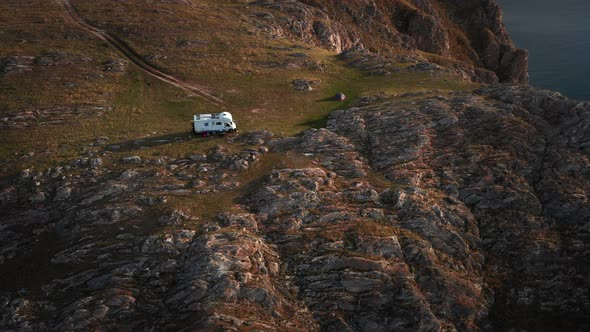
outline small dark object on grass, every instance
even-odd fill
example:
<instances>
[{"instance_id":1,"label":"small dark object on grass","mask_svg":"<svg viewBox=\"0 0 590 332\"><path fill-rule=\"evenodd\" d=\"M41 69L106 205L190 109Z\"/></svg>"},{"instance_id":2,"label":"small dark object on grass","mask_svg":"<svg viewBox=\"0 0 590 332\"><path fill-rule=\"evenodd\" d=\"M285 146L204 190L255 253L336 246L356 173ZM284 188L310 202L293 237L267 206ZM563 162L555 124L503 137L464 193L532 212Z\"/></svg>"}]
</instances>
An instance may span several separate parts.
<instances>
[{"instance_id":1,"label":"small dark object on grass","mask_svg":"<svg viewBox=\"0 0 590 332\"><path fill-rule=\"evenodd\" d=\"M340 92L336 94L333 98L333 100L339 101L343 101L346 100L347 97L346 96L344 93L340 93Z\"/></svg>"}]
</instances>

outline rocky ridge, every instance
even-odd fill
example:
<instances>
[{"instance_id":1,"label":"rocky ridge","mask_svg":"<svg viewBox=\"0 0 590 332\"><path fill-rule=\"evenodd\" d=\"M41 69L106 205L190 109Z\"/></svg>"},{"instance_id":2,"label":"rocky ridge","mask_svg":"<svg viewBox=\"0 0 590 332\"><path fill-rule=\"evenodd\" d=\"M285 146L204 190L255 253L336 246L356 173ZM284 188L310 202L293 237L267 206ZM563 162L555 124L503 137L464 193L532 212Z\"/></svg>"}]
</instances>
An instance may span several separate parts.
<instances>
[{"instance_id":1,"label":"rocky ridge","mask_svg":"<svg viewBox=\"0 0 590 332\"><path fill-rule=\"evenodd\" d=\"M353 107L332 113L326 129L310 130L295 138L274 138L268 133L249 133L231 140L250 148L231 154L222 145L205 155L193 155L180 159L145 160L131 156L121 161L131 167L120 172L108 168L109 152L79 160L66 167L39 173L24 172L16 182L2 188L2 210L10 212L2 223L2 264L9 272L2 282L14 291L2 296L2 329L82 330L95 326L140 329L212 328L280 330L286 327L295 330L471 330L505 328L568 328L588 326L588 253L589 187L590 104L570 101L557 94L521 86L490 86L473 93L438 94L434 91L408 96L380 96L360 98ZM189 212L167 208L168 200L194 194L209 195L237 192L240 209L199 221ZM235 181L271 153L291 154L309 161L305 167L295 168L276 165L254 192L243 192ZM33 258L45 272L37 281L11 279Z\"/></svg>"}]
</instances>

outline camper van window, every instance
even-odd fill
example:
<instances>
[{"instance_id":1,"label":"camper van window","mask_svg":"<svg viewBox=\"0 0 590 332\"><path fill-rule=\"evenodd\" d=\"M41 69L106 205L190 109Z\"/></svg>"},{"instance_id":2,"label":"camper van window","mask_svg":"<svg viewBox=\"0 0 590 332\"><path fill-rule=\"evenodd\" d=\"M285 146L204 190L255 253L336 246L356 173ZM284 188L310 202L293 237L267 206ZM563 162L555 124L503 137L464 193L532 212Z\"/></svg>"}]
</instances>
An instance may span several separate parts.
<instances>
[{"instance_id":1,"label":"camper van window","mask_svg":"<svg viewBox=\"0 0 590 332\"><path fill-rule=\"evenodd\" d=\"M209 123L205 122L204 125L205 126L209 126Z\"/></svg>"},{"instance_id":2,"label":"camper van window","mask_svg":"<svg viewBox=\"0 0 590 332\"><path fill-rule=\"evenodd\" d=\"M230 124L229 123L225 123L226 128L227 127L230 127Z\"/></svg>"},{"instance_id":3,"label":"camper van window","mask_svg":"<svg viewBox=\"0 0 590 332\"><path fill-rule=\"evenodd\" d=\"M221 122L217 122L216 125L222 125L222 123Z\"/></svg>"}]
</instances>

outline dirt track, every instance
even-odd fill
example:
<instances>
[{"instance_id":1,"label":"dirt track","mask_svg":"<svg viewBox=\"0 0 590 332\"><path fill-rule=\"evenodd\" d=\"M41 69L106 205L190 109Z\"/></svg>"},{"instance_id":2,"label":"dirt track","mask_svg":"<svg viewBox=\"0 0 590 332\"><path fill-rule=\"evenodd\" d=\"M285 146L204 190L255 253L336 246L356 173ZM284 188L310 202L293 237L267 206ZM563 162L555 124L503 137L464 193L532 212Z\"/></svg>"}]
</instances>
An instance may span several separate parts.
<instances>
[{"instance_id":1,"label":"dirt track","mask_svg":"<svg viewBox=\"0 0 590 332\"><path fill-rule=\"evenodd\" d=\"M125 42L112 34L89 24L79 13L71 2L71 0L58 0L65 8L70 18L74 20L80 27L96 36L118 50L128 59L148 74L162 81L177 87L197 96L210 103L223 108L225 105L224 101L212 95L202 87L194 84L183 81L169 74L163 72L146 61Z\"/></svg>"}]
</instances>

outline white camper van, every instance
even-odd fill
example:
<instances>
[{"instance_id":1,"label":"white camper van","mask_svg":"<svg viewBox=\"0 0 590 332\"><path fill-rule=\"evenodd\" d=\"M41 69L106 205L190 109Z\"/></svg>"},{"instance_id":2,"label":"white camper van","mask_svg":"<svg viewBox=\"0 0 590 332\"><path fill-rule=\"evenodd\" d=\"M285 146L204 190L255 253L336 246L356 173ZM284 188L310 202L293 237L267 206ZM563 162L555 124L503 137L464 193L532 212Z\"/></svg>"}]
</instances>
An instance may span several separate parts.
<instances>
[{"instance_id":1,"label":"white camper van","mask_svg":"<svg viewBox=\"0 0 590 332\"><path fill-rule=\"evenodd\" d=\"M200 114L194 115L193 123L194 131L195 133L200 134L204 136L215 133L219 133L232 132L236 130L236 125L233 121L232 115L228 112L220 112L222 113L206 114Z\"/></svg>"}]
</instances>

